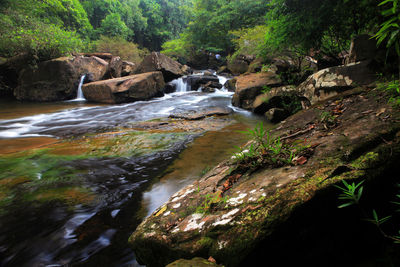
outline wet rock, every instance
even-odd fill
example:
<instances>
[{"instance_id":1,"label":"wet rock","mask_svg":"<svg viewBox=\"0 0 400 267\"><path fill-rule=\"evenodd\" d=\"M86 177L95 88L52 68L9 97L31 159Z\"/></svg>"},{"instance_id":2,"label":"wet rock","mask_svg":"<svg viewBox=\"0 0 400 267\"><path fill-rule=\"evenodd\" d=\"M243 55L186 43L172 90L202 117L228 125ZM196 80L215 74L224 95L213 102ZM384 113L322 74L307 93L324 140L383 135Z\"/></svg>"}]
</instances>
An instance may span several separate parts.
<instances>
[{"instance_id":1,"label":"wet rock","mask_svg":"<svg viewBox=\"0 0 400 267\"><path fill-rule=\"evenodd\" d=\"M318 255L318 263L327 258L335 262L334 266L340 266L344 262L361 260L353 255L335 259L334 255L342 255L357 242L356 246L363 246L358 255L365 255L365 250L374 240L365 245L365 233L357 231L357 224L350 223L354 227L348 228L349 221L348 217L341 217L337 201L338 192L334 185L345 179L357 182L361 179L366 179L364 185L379 192L375 185L379 184L390 190L387 182L397 183L397 169L400 152L400 134L399 113L391 113L395 118L388 122L376 115L380 110L389 108L386 102L359 92L347 95L343 94L334 101L318 107L327 112L336 112L341 126L327 130L319 119L322 111L317 108L310 108L286 119L285 123L271 132L274 137L280 136L289 146L304 143L311 149L298 164L276 167L268 165L260 165L253 169L250 164L228 160L221 163L197 181L174 194L167 202L139 225L129 240L139 262L148 266L162 266L180 258L205 257L211 256L218 262L227 266L257 266L257 261L265 260L265 251L274 251L268 254L268 262L275 267L283 263L300 263L305 266ZM349 210L348 215L354 215L354 210ZM357 216L358 226L363 223ZM285 256L295 254L296 258ZM334 236L337 242L331 243ZM162 256L154 257L155 253ZM380 196L387 194L381 192Z\"/></svg>"},{"instance_id":2,"label":"wet rock","mask_svg":"<svg viewBox=\"0 0 400 267\"><path fill-rule=\"evenodd\" d=\"M207 87L202 88L202 92L208 93L212 93L216 92L216 88L212 87L209 87L205 86Z\"/></svg>"},{"instance_id":3,"label":"wet rock","mask_svg":"<svg viewBox=\"0 0 400 267\"><path fill-rule=\"evenodd\" d=\"M118 78L100 81L95 82L83 85L82 90L85 97L88 101L104 103L118 103L131 102L143 100L148 100L152 98L163 94L163 89L165 85L162 74L161 72L148 72L150 73L145 73Z\"/></svg>"},{"instance_id":4,"label":"wet rock","mask_svg":"<svg viewBox=\"0 0 400 267\"><path fill-rule=\"evenodd\" d=\"M164 55L157 52L152 52L150 55L146 56L134 72L137 74L156 71L161 71L164 77L165 82L169 82L186 74L182 70L182 65L179 63Z\"/></svg>"},{"instance_id":5,"label":"wet rock","mask_svg":"<svg viewBox=\"0 0 400 267\"><path fill-rule=\"evenodd\" d=\"M183 65L181 68L181 69L184 74L184 75L188 75L193 73L193 69L190 67L186 65Z\"/></svg>"},{"instance_id":6,"label":"wet rock","mask_svg":"<svg viewBox=\"0 0 400 267\"><path fill-rule=\"evenodd\" d=\"M299 85L298 89L297 89L300 94L309 99L312 104L327 99L345 91L361 85L367 85L377 80L377 76L371 61L363 61L360 62L324 69L308 77L306 81Z\"/></svg>"},{"instance_id":7,"label":"wet rock","mask_svg":"<svg viewBox=\"0 0 400 267\"><path fill-rule=\"evenodd\" d=\"M208 83L209 82L219 83L219 81L218 77L214 76L200 75L191 75L183 78L186 82L191 91L196 91L201 87Z\"/></svg>"},{"instance_id":8,"label":"wet rock","mask_svg":"<svg viewBox=\"0 0 400 267\"><path fill-rule=\"evenodd\" d=\"M14 92L15 97L20 100L39 101L58 101L70 99L76 97L76 93L80 78L84 74L90 74L92 80L96 81L102 79L108 67L108 62L94 56L90 57L86 57L78 56L79 57L71 58L65 57L42 62L38 64L37 68L33 69L28 67L23 69L20 73L18 80L18 85Z\"/></svg>"},{"instance_id":9,"label":"wet rock","mask_svg":"<svg viewBox=\"0 0 400 267\"><path fill-rule=\"evenodd\" d=\"M190 260L185 259L181 259L167 265L166 267L224 267L221 265L219 265L202 258L196 257Z\"/></svg>"},{"instance_id":10,"label":"wet rock","mask_svg":"<svg viewBox=\"0 0 400 267\"><path fill-rule=\"evenodd\" d=\"M255 98L262 93L263 90L272 87L276 87L280 85L281 81L278 76L271 72L262 73L250 74L237 77L235 94L233 95L232 102L233 105L239 107L250 110L252 109Z\"/></svg>"},{"instance_id":11,"label":"wet rock","mask_svg":"<svg viewBox=\"0 0 400 267\"><path fill-rule=\"evenodd\" d=\"M236 88L236 84L237 80L236 78L232 78L232 79L227 80L225 84L224 85L225 88L230 92L235 92Z\"/></svg>"},{"instance_id":12,"label":"wet rock","mask_svg":"<svg viewBox=\"0 0 400 267\"><path fill-rule=\"evenodd\" d=\"M122 64L121 76L123 77L124 76L128 76L132 74L133 74L134 71L136 67L136 64L132 62L127 61L123 61Z\"/></svg>"},{"instance_id":13,"label":"wet rock","mask_svg":"<svg viewBox=\"0 0 400 267\"><path fill-rule=\"evenodd\" d=\"M233 113L232 109L228 107L210 107L209 109L205 110L199 110L187 113L185 113L173 114L168 117L172 118L176 118L190 120L199 120L209 116L224 116Z\"/></svg>"},{"instance_id":14,"label":"wet rock","mask_svg":"<svg viewBox=\"0 0 400 267\"><path fill-rule=\"evenodd\" d=\"M203 72L203 75L206 76L213 76L213 73L211 71L207 70Z\"/></svg>"},{"instance_id":15,"label":"wet rock","mask_svg":"<svg viewBox=\"0 0 400 267\"><path fill-rule=\"evenodd\" d=\"M164 89L164 93L172 93L176 91L176 85L174 84L169 83L165 85Z\"/></svg>"}]
</instances>

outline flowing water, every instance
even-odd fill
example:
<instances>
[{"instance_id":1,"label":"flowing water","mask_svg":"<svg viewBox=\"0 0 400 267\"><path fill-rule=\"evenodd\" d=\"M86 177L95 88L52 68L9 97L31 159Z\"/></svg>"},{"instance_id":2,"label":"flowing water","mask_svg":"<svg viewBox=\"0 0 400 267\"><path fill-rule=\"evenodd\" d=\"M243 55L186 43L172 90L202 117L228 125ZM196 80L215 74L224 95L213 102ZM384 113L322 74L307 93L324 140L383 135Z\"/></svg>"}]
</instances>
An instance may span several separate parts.
<instances>
[{"instance_id":1,"label":"flowing water","mask_svg":"<svg viewBox=\"0 0 400 267\"><path fill-rule=\"evenodd\" d=\"M128 156L98 156L95 151L89 151L83 156L84 148L76 146L76 142L87 142L89 136L112 132L114 136L122 135L121 140L126 137L124 131L132 128L135 122L166 118L172 113L194 111L217 106L223 107L230 106L232 94L223 89L211 94L188 91L181 78L175 81L177 92L150 101L116 105L95 105L79 101L48 104L26 104L8 101L0 102L0 208L0 266L63 266L70 263L76 266L139 266L132 251L127 245L127 239L141 221L177 191L200 177L203 172L227 158L246 141L246 136L238 132L254 125L260 119L238 108L230 118L234 122L221 130L202 133L180 135L165 149L154 150L154 152ZM63 149L48 150L61 145ZM164 140L166 135L161 135L160 140ZM117 147L118 141L112 144Z\"/></svg>"}]
</instances>

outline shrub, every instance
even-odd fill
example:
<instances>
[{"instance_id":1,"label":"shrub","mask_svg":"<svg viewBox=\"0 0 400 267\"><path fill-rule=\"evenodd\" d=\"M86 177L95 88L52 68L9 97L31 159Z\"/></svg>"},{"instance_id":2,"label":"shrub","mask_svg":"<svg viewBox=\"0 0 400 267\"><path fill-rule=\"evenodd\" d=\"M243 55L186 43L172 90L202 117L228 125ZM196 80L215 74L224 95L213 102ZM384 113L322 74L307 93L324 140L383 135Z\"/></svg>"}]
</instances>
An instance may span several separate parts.
<instances>
[{"instance_id":1,"label":"shrub","mask_svg":"<svg viewBox=\"0 0 400 267\"><path fill-rule=\"evenodd\" d=\"M99 40L92 43L91 48L92 51L101 52L111 53L111 54L120 56L122 59L130 61L136 63L140 63L143 59L150 52L146 49L140 49L137 44L127 41L120 37L113 37L101 36Z\"/></svg>"},{"instance_id":2,"label":"shrub","mask_svg":"<svg viewBox=\"0 0 400 267\"><path fill-rule=\"evenodd\" d=\"M259 25L252 28L246 28L230 32L230 34L234 36L232 40L235 46L236 50L234 54L230 58L230 60L234 59L237 56L241 54L248 55L254 55L259 56L262 52L265 41L265 37L267 30L267 26L263 25Z\"/></svg>"}]
</instances>

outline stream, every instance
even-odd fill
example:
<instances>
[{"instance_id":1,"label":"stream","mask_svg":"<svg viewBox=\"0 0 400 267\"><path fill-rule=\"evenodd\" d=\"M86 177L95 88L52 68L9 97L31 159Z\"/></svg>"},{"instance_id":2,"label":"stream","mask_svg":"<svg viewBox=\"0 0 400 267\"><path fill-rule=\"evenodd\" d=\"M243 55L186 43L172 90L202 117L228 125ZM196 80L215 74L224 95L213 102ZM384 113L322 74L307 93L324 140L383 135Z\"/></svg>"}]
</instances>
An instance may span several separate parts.
<instances>
[{"instance_id":1,"label":"stream","mask_svg":"<svg viewBox=\"0 0 400 267\"><path fill-rule=\"evenodd\" d=\"M149 101L115 105L104 105L75 101L52 103L21 103L14 101L0 100L0 266L141 266L136 262L134 252L127 246L127 240L138 224L179 190L199 178L208 170L229 157L249 138L240 132L254 126L261 119L248 112L230 106L232 94L224 89L211 93L184 90L182 79L174 81L177 86L176 92ZM135 130L134 122L155 121L166 118L171 114L206 109L210 107L231 107L234 111L229 117L230 123L216 131L177 133L173 131L168 132ZM137 142L128 152L121 148L133 142ZM219 77L223 85L224 77Z\"/></svg>"}]
</instances>

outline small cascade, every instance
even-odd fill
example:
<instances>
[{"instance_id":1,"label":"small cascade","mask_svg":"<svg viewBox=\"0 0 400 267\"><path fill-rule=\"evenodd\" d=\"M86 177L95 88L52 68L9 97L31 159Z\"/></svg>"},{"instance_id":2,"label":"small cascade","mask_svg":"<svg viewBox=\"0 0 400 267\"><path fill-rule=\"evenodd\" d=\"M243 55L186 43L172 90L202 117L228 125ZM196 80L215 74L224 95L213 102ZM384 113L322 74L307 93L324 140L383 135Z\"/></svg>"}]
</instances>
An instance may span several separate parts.
<instances>
[{"instance_id":1,"label":"small cascade","mask_svg":"<svg viewBox=\"0 0 400 267\"><path fill-rule=\"evenodd\" d=\"M78 85L77 97L72 101L84 101L86 100L83 94L82 90L82 86L86 76L86 74L85 74L81 76L79 86Z\"/></svg>"},{"instance_id":2,"label":"small cascade","mask_svg":"<svg viewBox=\"0 0 400 267\"><path fill-rule=\"evenodd\" d=\"M186 92L191 90L189 89L187 83L183 80L182 76L181 78L176 79L170 82L175 86L176 90L176 92Z\"/></svg>"}]
</instances>

